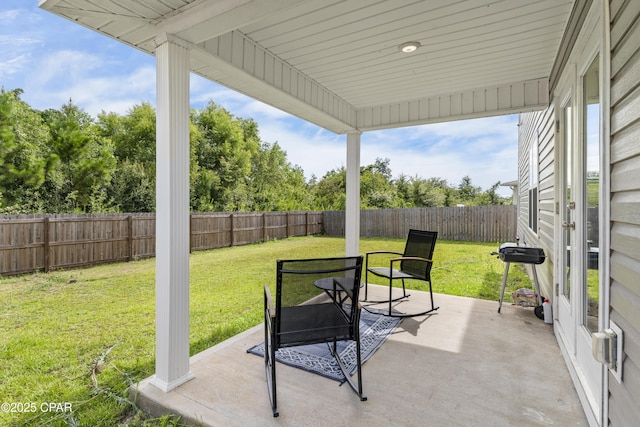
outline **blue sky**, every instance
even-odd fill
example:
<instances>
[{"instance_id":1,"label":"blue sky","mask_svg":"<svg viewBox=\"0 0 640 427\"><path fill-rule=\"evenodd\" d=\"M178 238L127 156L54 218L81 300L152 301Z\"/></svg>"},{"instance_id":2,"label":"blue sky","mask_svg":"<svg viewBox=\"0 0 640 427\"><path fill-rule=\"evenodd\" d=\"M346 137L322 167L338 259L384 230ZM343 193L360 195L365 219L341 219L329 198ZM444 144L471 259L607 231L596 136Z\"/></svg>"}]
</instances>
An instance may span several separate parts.
<instances>
[{"instance_id":1,"label":"blue sky","mask_svg":"<svg viewBox=\"0 0 640 427\"><path fill-rule=\"evenodd\" d=\"M0 0L0 84L5 90L24 89L22 99L36 109L57 108L70 100L95 117L102 110L124 114L134 105L147 101L155 106L155 58L130 47L39 9L36 0ZM470 176L473 184L485 190L498 181L505 182L517 179L517 115L512 115L363 133L361 140L361 165L370 165L378 158L389 158L394 178L402 174L427 178L436 177L446 179L450 185L457 185L465 175ZM200 108L212 100L238 117L252 118L258 123L262 140L271 143L277 142L287 153L288 160L302 168L308 178L315 174L320 179L326 172L346 165L346 135L337 135L219 85L193 75L191 79L191 102L193 107ZM509 188L501 187L500 195L511 195Z\"/></svg>"}]
</instances>

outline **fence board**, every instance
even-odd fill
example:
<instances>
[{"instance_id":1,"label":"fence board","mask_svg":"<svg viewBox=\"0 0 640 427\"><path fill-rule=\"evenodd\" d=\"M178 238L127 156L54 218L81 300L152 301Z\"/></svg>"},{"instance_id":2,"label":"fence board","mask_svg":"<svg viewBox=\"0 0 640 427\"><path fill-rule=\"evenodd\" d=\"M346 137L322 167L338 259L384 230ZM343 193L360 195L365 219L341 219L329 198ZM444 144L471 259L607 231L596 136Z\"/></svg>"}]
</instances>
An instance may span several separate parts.
<instances>
[{"instance_id":1,"label":"fence board","mask_svg":"<svg viewBox=\"0 0 640 427\"><path fill-rule=\"evenodd\" d=\"M106 215L32 215L4 216L0 218L0 274L20 274L34 271L76 267L109 262L134 260L155 256L155 214ZM441 239L495 242L514 241L517 231L517 214L515 206L485 206L481 207L456 207L367 210L361 212L361 237L405 238L410 228L438 231ZM195 213L190 216L191 250L204 250L262 242L275 239L324 233L333 236L344 236L345 211L295 211L290 212L238 213Z\"/></svg>"},{"instance_id":2,"label":"fence board","mask_svg":"<svg viewBox=\"0 0 640 427\"><path fill-rule=\"evenodd\" d=\"M128 261L155 256L155 214L73 215L21 215L0 217L0 274L4 275L25 273L42 270L78 267L110 262ZM204 250L236 245L242 245L302 235L322 233L323 212L224 213L193 213L190 220L191 250Z\"/></svg>"},{"instance_id":3,"label":"fence board","mask_svg":"<svg viewBox=\"0 0 640 427\"><path fill-rule=\"evenodd\" d=\"M395 209L363 210L360 215L361 230L360 237L406 238L409 228L438 231L439 238L449 240L489 242L497 242L514 241L517 233L517 215L516 206L509 205L499 206L479 206ZM325 211L323 223L326 234L333 236L344 236L345 211Z\"/></svg>"}]
</instances>

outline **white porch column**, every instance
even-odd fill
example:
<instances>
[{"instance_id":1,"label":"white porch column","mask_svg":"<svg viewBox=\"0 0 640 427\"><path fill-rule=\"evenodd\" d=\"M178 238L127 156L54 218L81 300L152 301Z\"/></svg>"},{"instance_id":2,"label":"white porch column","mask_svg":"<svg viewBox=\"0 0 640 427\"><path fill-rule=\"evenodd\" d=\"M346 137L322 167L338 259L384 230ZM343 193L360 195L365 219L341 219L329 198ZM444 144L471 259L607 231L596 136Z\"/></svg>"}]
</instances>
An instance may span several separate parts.
<instances>
[{"instance_id":1,"label":"white porch column","mask_svg":"<svg viewBox=\"0 0 640 427\"><path fill-rule=\"evenodd\" d=\"M346 198L345 221L345 252L346 256L354 256L359 255L360 221L360 137L361 133L356 131L347 133L347 156L346 179Z\"/></svg>"},{"instance_id":2,"label":"white porch column","mask_svg":"<svg viewBox=\"0 0 640 427\"><path fill-rule=\"evenodd\" d=\"M189 50L171 41L163 39L156 50L157 72L156 199L156 372L152 383L165 392L169 391L192 378L189 360L189 140Z\"/></svg>"}]
</instances>

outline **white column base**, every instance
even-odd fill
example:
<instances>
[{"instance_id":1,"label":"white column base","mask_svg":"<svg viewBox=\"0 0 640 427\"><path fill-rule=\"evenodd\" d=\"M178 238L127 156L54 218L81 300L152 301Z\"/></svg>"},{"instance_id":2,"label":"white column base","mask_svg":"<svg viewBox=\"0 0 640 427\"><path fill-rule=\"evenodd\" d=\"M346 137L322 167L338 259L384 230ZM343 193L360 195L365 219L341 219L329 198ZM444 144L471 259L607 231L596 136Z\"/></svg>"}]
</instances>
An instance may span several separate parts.
<instances>
[{"instance_id":1,"label":"white column base","mask_svg":"<svg viewBox=\"0 0 640 427\"><path fill-rule=\"evenodd\" d=\"M151 384L158 388L162 391L166 393L171 391L183 384L196 377L189 371L187 374L170 382L167 382L158 378L158 377L154 375L151 380Z\"/></svg>"}]
</instances>

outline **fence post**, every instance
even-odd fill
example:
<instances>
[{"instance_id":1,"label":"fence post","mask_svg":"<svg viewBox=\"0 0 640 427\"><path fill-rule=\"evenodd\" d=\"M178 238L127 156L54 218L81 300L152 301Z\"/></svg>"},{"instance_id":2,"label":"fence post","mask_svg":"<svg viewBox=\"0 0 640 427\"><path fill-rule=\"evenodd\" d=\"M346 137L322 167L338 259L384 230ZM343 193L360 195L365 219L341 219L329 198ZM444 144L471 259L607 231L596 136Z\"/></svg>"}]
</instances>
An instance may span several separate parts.
<instances>
[{"instance_id":1,"label":"fence post","mask_svg":"<svg viewBox=\"0 0 640 427\"><path fill-rule=\"evenodd\" d=\"M290 236L290 227L289 222L290 217L289 212L286 212L286 237L289 238Z\"/></svg>"},{"instance_id":2,"label":"fence post","mask_svg":"<svg viewBox=\"0 0 640 427\"><path fill-rule=\"evenodd\" d=\"M307 210L305 213L305 236L308 236L309 234L309 213Z\"/></svg>"},{"instance_id":3,"label":"fence post","mask_svg":"<svg viewBox=\"0 0 640 427\"><path fill-rule=\"evenodd\" d=\"M262 241L265 242L267 241L267 236L266 217L266 213L264 212L262 213L263 225L263 232Z\"/></svg>"},{"instance_id":4,"label":"fence post","mask_svg":"<svg viewBox=\"0 0 640 427\"><path fill-rule=\"evenodd\" d=\"M49 272L50 267L49 262L50 264L49 253L50 249L49 234L49 218L45 217L43 220L43 229L44 251L43 257L44 271Z\"/></svg>"},{"instance_id":5,"label":"fence post","mask_svg":"<svg viewBox=\"0 0 640 427\"><path fill-rule=\"evenodd\" d=\"M189 253L192 253L192 247L193 233L192 229L193 215L191 212L189 215Z\"/></svg>"},{"instance_id":6,"label":"fence post","mask_svg":"<svg viewBox=\"0 0 640 427\"><path fill-rule=\"evenodd\" d=\"M133 220L132 215L128 215L127 219L128 237L128 260L129 262L133 260L134 255L133 242Z\"/></svg>"},{"instance_id":7,"label":"fence post","mask_svg":"<svg viewBox=\"0 0 640 427\"><path fill-rule=\"evenodd\" d=\"M234 246L234 215L232 212L230 215L230 245L231 247Z\"/></svg>"}]
</instances>

